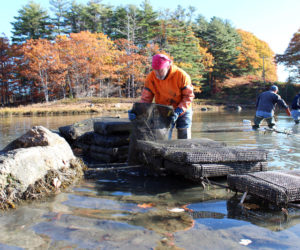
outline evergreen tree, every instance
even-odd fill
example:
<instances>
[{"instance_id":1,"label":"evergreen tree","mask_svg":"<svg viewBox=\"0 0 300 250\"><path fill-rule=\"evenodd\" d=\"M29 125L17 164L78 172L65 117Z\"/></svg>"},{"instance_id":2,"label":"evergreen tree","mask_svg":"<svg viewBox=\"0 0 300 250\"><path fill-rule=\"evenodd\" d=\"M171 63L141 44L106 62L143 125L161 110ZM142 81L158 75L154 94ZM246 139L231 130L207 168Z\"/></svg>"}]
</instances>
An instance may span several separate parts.
<instances>
[{"instance_id":1,"label":"evergreen tree","mask_svg":"<svg viewBox=\"0 0 300 250\"><path fill-rule=\"evenodd\" d=\"M65 0L50 0L50 9L54 14L55 17L51 19L54 26L54 33L59 35L68 33L66 15L67 17L67 11L69 7L69 2Z\"/></svg>"},{"instance_id":2,"label":"evergreen tree","mask_svg":"<svg viewBox=\"0 0 300 250\"><path fill-rule=\"evenodd\" d=\"M139 44L144 47L145 46L155 37L156 33L159 23L157 19L158 17L158 13L154 11L152 6L150 4L149 0L144 0L144 1L141 5L141 10L139 11L140 21L138 25L141 27L138 31L137 37L138 41Z\"/></svg>"},{"instance_id":3,"label":"evergreen tree","mask_svg":"<svg viewBox=\"0 0 300 250\"><path fill-rule=\"evenodd\" d=\"M104 7L104 6L99 3L99 1L92 0L94 1L89 1L87 5L82 8L81 15L81 19L83 23L83 30L88 31L90 31L92 33L97 33L102 32L102 25L101 21L102 11Z\"/></svg>"},{"instance_id":4,"label":"evergreen tree","mask_svg":"<svg viewBox=\"0 0 300 250\"><path fill-rule=\"evenodd\" d=\"M112 40L122 39L126 39L126 33L122 32L125 29L126 25L126 18L127 12L125 8L123 7L118 6L113 10L109 7L108 7L105 15L107 22L104 26L104 30L105 34L109 36Z\"/></svg>"},{"instance_id":5,"label":"evergreen tree","mask_svg":"<svg viewBox=\"0 0 300 250\"><path fill-rule=\"evenodd\" d=\"M191 16L188 12L180 6L173 12L165 12L165 16L161 23L161 45L163 46L160 48L164 50L168 53L173 57L175 64L176 64L187 72L191 77L193 84L200 84L203 79L201 78L205 73L205 68L202 61L203 57L200 51L200 47L199 40L196 38L194 33L190 24Z\"/></svg>"},{"instance_id":6,"label":"evergreen tree","mask_svg":"<svg viewBox=\"0 0 300 250\"><path fill-rule=\"evenodd\" d=\"M205 72L204 66L202 63L202 57L203 57L200 53L200 47L198 39L195 36L193 32L191 27L182 22L177 21L173 21L172 26L168 28L167 35L167 40L168 46L166 50L174 59L175 64L176 64L187 72L191 77L193 84L200 84L203 79L201 78Z\"/></svg>"},{"instance_id":7,"label":"evergreen tree","mask_svg":"<svg viewBox=\"0 0 300 250\"><path fill-rule=\"evenodd\" d=\"M16 21L12 22L13 28L13 32L12 30L13 35L12 40L14 42L24 42L29 39L36 39L41 38L52 39L52 25L49 17L47 11L43 10L40 5L35 3L32 1L28 3L28 4L18 11L19 15L15 17Z\"/></svg>"},{"instance_id":8,"label":"evergreen tree","mask_svg":"<svg viewBox=\"0 0 300 250\"><path fill-rule=\"evenodd\" d=\"M73 0L69 9L66 14L66 23L68 27L68 33L79 33L79 32L84 30L83 26L84 27L82 19L82 10L84 6L81 4L77 4L75 0Z\"/></svg>"},{"instance_id":9,"label":"evergreen tree","mask_svg":"<svg viewBox=\"0 0 300 250\"><path fill-rule=\"evenodd\" d=\"M134 45L138 45L138 32L141 28L139 25L140 19L139 12L138 8L134 5L129 5L124 8L123 7L119 7L116 9L114 21L114 32L113 39L118 39L123 38L129 41Z\"/></svg>"},{"instance_id":10,"label":"evergreen tree","mask_svg":"<svg viewBox=\"0 0 300 250\"><path fill-rule=\"evenodd\" d=\"M215 81L221 82L229 76L239 74L239 69L237 68L236 61L239 54L237 48L241 43L241 39L239 35L235 29L227 22L222 21L220 18L213 17L206 27L199 28L197 31L197 36L202 39L207 46L208 52L212 54L214 58L214 63L213 70L210 74L209 79L210 85L212 89L215 87ZM199 21L204 21L200 19Z\"/></svg>"}]
</instances>

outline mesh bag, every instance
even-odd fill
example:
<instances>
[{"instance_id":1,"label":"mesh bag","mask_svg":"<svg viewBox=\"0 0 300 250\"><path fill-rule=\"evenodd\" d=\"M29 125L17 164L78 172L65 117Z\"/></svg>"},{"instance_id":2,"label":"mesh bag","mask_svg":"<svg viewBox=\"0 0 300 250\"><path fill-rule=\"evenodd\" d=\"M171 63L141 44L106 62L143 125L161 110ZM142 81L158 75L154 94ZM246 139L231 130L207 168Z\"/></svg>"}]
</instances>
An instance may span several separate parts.
<instances>
[{"instance_id":1,"label":"mesh bag","mask_svg":"<svg viewBox=\"0 0 300 250\"><path fill-rule=\"evenodd\" d=\"M128 158L128 164L135 164L139 163L137 157L137 140L151 141L162 140L167 140L169 134L171 123L171 117L173 113L173 108L169 106L150 103L134 103L132 110L132 112L136 114L136 118L132 122L132 130L130 136L130 142Z\"/></svg>"},{"instance_id":2,"label":"mesh bag","mask_svg":"<svg viewBox=\"0 0 300 250\"><path fill-rule=\"evenodd\" d=\"M84 134L88 132L94 131L94 123L97 122L95 123L109 124L109 126L103 128L104 132L103 134L107 134L105 132L113 129L116 130L116 126L112 123L122 123L123 126L119 126L118 128L120 128L122 132L125 128L123 127L126 122L126 119L121 119L117 117L101 117L97 118L92 118L80 121L70 125L59 127L59 131L61 135L62 136L68 141L72 143L78 138ZM128 126L130 126L130 124L129 120L127 120Z\"/></svg>"},{"instance_id":3,"label":"mesh bag","mask_svg":"<svg viewBox=\"0 0 300 250\"><path fill-rule=\"evenodd\" d=\"M163 141L150 142L148 141L138 141L137 143L139 150L149 155L153 155L153 157L160 156L170 161L177 163L186 164L209 163L219 163L242 162L249 162L266 161L267 157L267 151L260 149L247 149L236 147L227 147L222 143L216 142L212 140L206 139L196 139L192 140L183 140Z\"/></svg>"},{"instance_id":4,"label":"mesh bag","mask_svg":"<svg viewBox=\"0 0 300 250\"><path fill-rule=\"evenodd\" d=\"M90 158L98 162L105 163L121 163L125 162L127 158L127 154L125 155L119 155L113 156L108 154L98 153L100 152L89 151L88 155L89 155Z\"/></svg>"},{"instance_id":5,"label":"mesh bag","mask_svg":"<svg viewBox=\"0 0 300 250\"><path fill-rule=\"evenodd\" d=\"M75 144L75 147L78 143L78 145L83 144L92 145L96 145L108 148L109 147L118 147L120 146L129 145L129 135L108 135L110 136L105 135L101 135L97 133L93 132L88 132L78 138Z\"/></svg>"},{"instance_id":6,"label":"mesh bag","mask_svg":"<svg viewBox=\"0 0 300 250\"><path fill-rule=\"evenodd\" d=\"M174 162L181 163L181 162L193 164L194 163L202 163L235 162L245 162L262 161L266 161L267 157L266 151L258 149L246 149L235 147L226 147L222 148L212 148L202 149L204 148L196 149L197 148L188 149L188 148L176 150L177 149L169 149L163 150L163 157Z\"/></svg>"},{"instance_id":7,"label":"mesh bag","mask_svg":"<svg viewBox=\"0 0 300 250\"><path fill-rule=\"evenodd\" d=\"M249 161L249 157L233 157L231 154L231 161L227 160L228 155L225 153L232 151L223 149L228 149L225 144L204 138L199 139L163 141L157 141L155 142L138 140L137 145L139 152L138 156L141 162L143 162L150 170L172 173L172 174L176 173L184 176L189 179L196 180L201 180L202 177L214 177L225 176L231 173L244 173L260 171L265 171L267 168L266 156L264 153L262 157L250 158L254 161ZM181 157L181 153L187 153L188 156L191 150L198 157L195 159L201 159L196 163L191 162L191 160L186 161L184 160L190 158ZM204 157L199 157L204 152L210 152ZM217 152L217 157L211 152ZM213 155L208 160L207 155ZM223 153L223 159L221 156L220 152ZM256 152L252 150L252 155ZM166 154L172 151L172 154ZM178 158L183 160L179 162ZM215 161L217 158L219 162Z\"/></svg>"},{"instance_id":8,"label":"mesh bag","mask_svg":"<svg viewBox=\"0 0 300 250\"><path fill-rule=\"evenodd\" d=\"M126 134L130 134L131 129L132 125L129 119L125 118L118 118L102 117L104 118L99 118L95 119L93 126L95 132L99 134L106 135Z\"/></svg>"},{"instance_id":9,"label":"mesh bag","mask_svg":"<svg viewBox=\"0 0 300 250\"><path fill-rule=\"evenodd\" d=\"M128 151L128 146L112 147L103 147L95 145L91 145L89 149L90 151L97 152L114 156L120 155L125 156L127 157Z\"/></svg>"},{"instance_id":10,"label":"mesh bag","mask_svg":"<svg viewBox=\"0 0 300 250\"><path fill-rule=\"evenodd\" d=\"M251 173L253 174L234 175L228 175L227 180L229 187L234 190L242 192L247 192L252 195L258 197L262 198L278 205L286 204L290 202L299 201L300 199L300 170L296 171L269 172Z\"/></svg>"},{"instance_id":11,"label":"mesh bag","mask_svg":"<svg viewBox=\"0 0 300 250\"><path fill-rule=\"evenodd\" d=\"M196 164L186 165L180 164L165 160L164 163L164 168L169 172L178 173L184 176L185 178L197 181L200 181L204 177L219 177L226 176L229 174L241 174L245 173L263 171L267 170L267 162L235 162L224 164Z\"/></svg>"}]
</instances>

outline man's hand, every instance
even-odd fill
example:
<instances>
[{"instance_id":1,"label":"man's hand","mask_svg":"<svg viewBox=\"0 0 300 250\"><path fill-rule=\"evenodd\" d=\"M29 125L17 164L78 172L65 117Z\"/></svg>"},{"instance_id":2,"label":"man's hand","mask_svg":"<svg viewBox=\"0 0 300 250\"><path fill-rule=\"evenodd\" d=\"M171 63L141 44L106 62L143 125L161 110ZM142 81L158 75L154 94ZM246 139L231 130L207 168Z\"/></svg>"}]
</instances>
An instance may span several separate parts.
<instances>
[{"instance_id":1,"label":"man's hand","mask_svg":"<svg viewBox=\"0 0 300 250\"><path fill-rule=\"evenodd\" d=\"M286 110L286 114L289 116L291 116L291 113L288 107Z\"/></svg>"},{"instance_id":2,"label":"man's hand","mask_svg":"<svg viewBox=\"0 0 300 250\"><path fill-rule=\"evenodd\" d=\"M177 107L174 112L174 113L171 118L171 124L174 128L174 126L177 120L181 113L182 115L183 111L180 107Z\"/></svg>"},{"instance_id":3,"label":"man's hand","mask_svg":"<svg viewBox=\"0 0 300 250\"><path fill-rule=\"evenodd\" d=\"M136 116L135 112L134 114L132 110L128 110L128 117L130 121L132 121L136 119Z\"/></svg>"}]
</instances>

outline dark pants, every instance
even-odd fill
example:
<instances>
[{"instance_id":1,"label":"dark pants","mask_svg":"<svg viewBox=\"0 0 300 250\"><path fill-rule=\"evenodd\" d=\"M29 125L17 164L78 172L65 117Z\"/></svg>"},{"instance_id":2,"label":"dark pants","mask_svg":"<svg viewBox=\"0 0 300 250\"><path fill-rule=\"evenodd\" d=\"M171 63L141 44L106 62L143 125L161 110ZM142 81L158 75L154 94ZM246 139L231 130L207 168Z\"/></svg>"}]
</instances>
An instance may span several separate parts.
<instances>
[{"instance_id":1,"label":"dark pants","mask_svg":"<svg viewBox=\"0 0 300 250\"><path fill-rule=\"evenodd\" d=\"M263 120L265 119L267 123L269 128L273 128L275 125L275 120L273 116L268 118L261 117L259 116L255 116L254 119L254 125L252 127L255 129L259 128L260 124L262 121Z\"/></svg>"}]
</instances>

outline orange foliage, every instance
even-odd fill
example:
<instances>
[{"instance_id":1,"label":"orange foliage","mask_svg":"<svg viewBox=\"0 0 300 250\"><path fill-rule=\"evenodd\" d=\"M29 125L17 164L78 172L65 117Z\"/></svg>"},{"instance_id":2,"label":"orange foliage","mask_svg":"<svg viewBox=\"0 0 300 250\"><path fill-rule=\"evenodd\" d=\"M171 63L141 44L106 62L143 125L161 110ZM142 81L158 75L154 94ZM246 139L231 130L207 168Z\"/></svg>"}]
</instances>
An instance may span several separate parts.
<instances>
[{"instance_id":1,"label":"orange foliage","mask_svg":"<svg viewBox=\"0 0 300 250\"><path fill-rule=\"evenodd\" d=\"M236 48L241 52L237 61L239 69L240 68L252 69L254 75L262 76L264 67L265 79L269 81L277 81L276 65L274 59L275 54L270 48L267 43L259 39L250 32L244 31L239 29L237 31L240 35L242 39L242 43L240 47Z\"/></svg>"},{"instance_id":2,"label":"orange foliage","mask_svg":"<svg viewBox=\"0 0 300 250\"><path fill-rule=\"evenodd\" d=\"M148 62L147 57L143 52L145 52L136 47L132 42L125 39L118 39L115 43L118 49L123 52L116 58L116 63L119 67L118 72L123 80L126 84L127 94L128 97L135 97L135 90L139 88L140 90L146 76L145 72L145 68Z\"/></svg>"},{"instance_id":3,"label":"orange foliage","mask_svg":"<svg viewBox=\"0 0 300 250\"><path fill-rule=\"evenodd\" d=\"M65 36L57 36L55 42L51 42L45 39L29 40L23 45L24 61L27 66L22 71L22 75L27 78L34 80L37 85L40 85L43 90L46 102L49 99L48 94L58 96L60 91L64 96L68 93L72 97L74 93L77 97L94 95L97 93L101 96L104 86L104 80L106 83L106 89L107 93L109 88L108 84L116 82L118 67L115 63L122 53L117 49L112 41L105 35L101 33L95 34L88 32L82 32Z\"/></svg>"},{"instance_id":4,"label":"orange foliage","mask_svg":"<svg viewBox=\"0 0 300 250\"><path fill-rule=\"evenodd\" d=\"M51 87L52 93L55 89L55 84L61 84L64 80L65 71L64 69L64 65L61 63L58 51L56 45L45 39L39 39L35 40L31 39L22 45L22 49L24 56L23 60L27 67L23 67L21 73L25 77L29 79L33 79L41 88L44 94L46 102L49 100L49 90Z\"/></svg>"},{"instance_id":5,"label":"orange foliage","mask_svg":"<svg viewBox=\"0 0 300 250\"><path fill-rule=\"evenodd\" d=\"M13 86L18 84L18 80L15 77L16 70L17 68L14 59L15 54L16 56L17 49L12 46L9 45L9 40L5 37L0 37L0 96L0 100L2 104L6 104L9 103L9 99L12 94Z\"/></svg>"}]
</instances>

